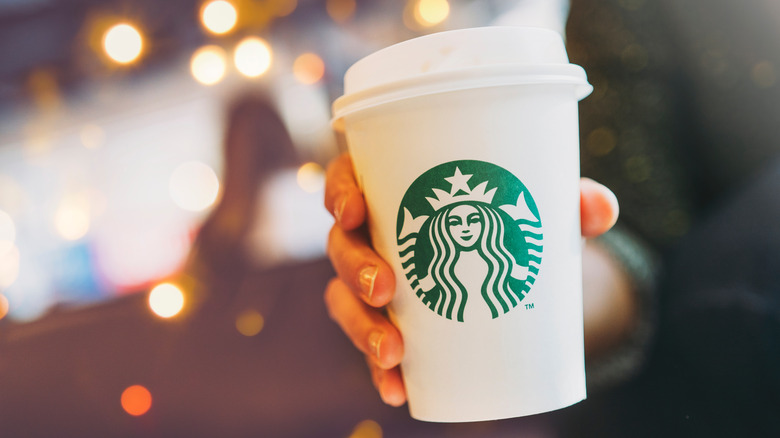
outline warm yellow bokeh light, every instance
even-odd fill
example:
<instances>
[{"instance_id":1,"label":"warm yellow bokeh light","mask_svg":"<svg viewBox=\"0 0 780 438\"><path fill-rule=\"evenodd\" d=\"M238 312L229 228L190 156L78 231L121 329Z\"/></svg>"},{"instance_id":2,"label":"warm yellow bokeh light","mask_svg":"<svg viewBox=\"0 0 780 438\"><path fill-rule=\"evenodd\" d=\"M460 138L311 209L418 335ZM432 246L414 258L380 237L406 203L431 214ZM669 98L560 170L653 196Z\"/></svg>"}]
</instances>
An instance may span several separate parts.
<instances>
[{"instance_id":1,"label":"warm yellow bokeh light","mask_svg":"<svg viewBox=\"0 0 780 438\"><path fill-rule=\"evenodd\" d=\"M20 268L20 254L18 248L13 244L10 249L0 255L0 291L9 287L18 279Z\"/></svg>"},{"instance_id":2,"label":"warm yellow bokeh light","mask_svg":"<svg viewBox=\"0 0 780 438\"><path fill-rule=\"evenodd\" d=\"M324 169L319 164L312 162L304 164L298 169L297 176L297 181L300 187L305 191L309 193L315 193L323 189L324 185L325 177Z\"/></svg>"},{"instance_id":3,"label":"warm yellow bokeh light","mask_svg":"<svg viewBox=\"0 0 780 438\"><path fill-rule=\"evenodd\" d=\"M223 79L226 71L226 56L224 50L217 46L211 45L202 47L193 54L190 65L193 77L199 82L205 85L212 85L217 83Z\"/></svg>"},{"instance_id":4,"label":"warm yellow bokeh light","mask_svg":"<svg viewBox=\"0 0 780 438\"><path fill-rule=\"evenodd\" d=\"M0 256L10 250L14 245L16 234L16 229L13 221L10 215L0 209Z\"/></svg>"},{"instance_id":5,"label":"warm yellow bokeh light","mask_svg":"<svg viewBox=\"0 0 780 438\"><path fill-rule=\"evenodd\" d=\"M364 420L357 424L353 431L348 438L383 438L383 432L381 426L376 422L372 420Z\"/></svg>"},{"instance_id":6,"label":"warm yellow bokeh light","mask_svg":"<svg viewBox=\"0 0 780 438\"><path fill-rule=\"evenodd\" d=\"M356 0L328 0L326 4L326 10L331 19L338 23L342 23L347 21L353 17L356 9Z\"/></svg>"},{"instance_id":7,"label":"warm yellow bokeh light","mask_svg":"<svg viewBox=\"0 0 780 438\"><path fill-rule=\"evenodd\" d=\"M8 314L9 308L9 303L7 299L4 295L0 294L0 320L1 320Z\"/></svg>"},{"instance_id":8,"label":"warm yellow bokeh light","mask_svg":"<svg viewBox=\"0 0 780 438\"><path fill-rule=\"evenodd\" d=\"M205 28L211 32L218 35L224 34L232 30L236 25L238 18L238 13L234 5L228 1L220 0L208 2L203 8L201 14L201 20Z\"/></svg>"},{"instance_id":9,"label":"warm yellow bokeh light","mask_svg":"<svg viewBox=\"0 0 780 438\"><path fill-rule=\"evenodd\" d=\"M321 80L324 75L325 69L325 65L322 59L317 54L311 53L304 53L295 59L293 66L293 73L296 79L300 82L308 85L313 84Z\"/></svg>"},{"instance_id":10,"label":"warm yellow bokeh light","mask_svg":"<svg viewBox=\"0 0 780 438\"><path fill-rule=\"evenodd\" d=\"M162 283L153 288L149 295L149 305L152 311L159 316L165 318L169 318L178 314L184 308L184 295L180 289L174 285L169 283Z\"/></svg>"},{"instance_id":11,"label":"warm yellow bokeh light","mask_svg":"<svg viewBox=\"0 0 780 438\"><path fill-rule=\"evenodd\" d=\"M184 210L193 211L202 211L213 205L217 199L219 192L220 185L218 177L212 168L201 162L195 161L191 161L179 165L173 172L169 181L169 193L175 204Z\"/></svg>"},{"instance_id":12,"label":"warm yellow bokeh light","mask_svg":"<svg viewBox=\"0 0 780 438\"><path fill-rule=\"evenodd\" d=\"M264 328L264 319L262 315L255 310L250 309L239 314L236 320L236 329L243 335L249 337L257 335Z\"/></svg>"},{"instance_id":13,"label":"warm yellow bokeh light","mask_svg":"<svg viewBox=\"0 0 780 438\"><path fill-rule=\"evenodd\" d=\"M103 47L107 55L115 61L121 64L127 64L137 60L143 49L143 38L139 30L130 24L125 23L121 23L110 28L105 34L103 38Z\"/></svg>"},{"instance_id":14,"label":"warm yellow bokeh light","mask_svg":"<svg viewBox=\"0 0 780 438\"><path fill-rule=\"evenodd\" d=\"M80 239L86 235L89 230L91 221L90 216L89 207L83 200L65 199L56 210L54 217L54 226L58 234L63 238L67 240L74 241Z\"/></svg>"},{"instance_id":15,"label":"warm yellow bokeh light","mask_svg":"<svg viewBox=\"0 0 780 438\"><path fill-rule=\"evenodd\" d=\"M239 72L248 77L257 77L268 71L272 62L272 52L270 47L266 41L258 37L247 37L239 43L234 52L234 62Z\"/></svg>"},{"instance_id":16,"label":"warm yellow bokeh light","mask_svg":"<svg viewBox=\"0 0 780 438\"><path fill-rule=\"evenodd\" d=\"M418 0L417 4L414 10L414 15L417 22L424 26L433 26L442 23L449 16L450 10L450 6L448 0Z\"/></svg>"},{"instance_id":17,"label":"warm yellow bokeh light","mask_svg":"<svg viewBox=\"0 0 780 438\"><path fill-rule=\"evenodd\" d=\"M276 0L274 3L275 9L274 13L278 16L286 16L294 12L297 7L297 0Z\"/></svg>"}]
</instances>

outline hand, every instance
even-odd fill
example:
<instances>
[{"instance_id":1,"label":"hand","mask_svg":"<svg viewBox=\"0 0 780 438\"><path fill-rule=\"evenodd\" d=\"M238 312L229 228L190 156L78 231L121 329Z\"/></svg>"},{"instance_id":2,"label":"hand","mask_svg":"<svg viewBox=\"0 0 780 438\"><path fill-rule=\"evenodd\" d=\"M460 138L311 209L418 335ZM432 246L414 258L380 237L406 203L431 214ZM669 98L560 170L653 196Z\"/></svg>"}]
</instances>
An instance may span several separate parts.
<instances>
[{"instance_id":1,"label":"hand","mask_svg":"<svg viewBox=\"0 0 780 438\"><path fill-rule=\"evenodd\" d=\"M325 292L325 301L332 319L336 321L357 348L365 354L374 384L384 402L393 406L399 406L405 403L406 395L399 366L403 356L403 343L400 332L388 319L383 312L383 307L391 301L395 290L395 278L390 266L371 248L367 232L363 226L366 216L366 205L354 178L351 159L348 154L344 154L332 161L328 169L324 204L336 220L329 237L328 253L338 276L330 282ZM582 236L595 237L609 230L617 220L618 212L617 200L608 188L584 177L581 181L581 208Z\"/></svg>"}]
</instances>

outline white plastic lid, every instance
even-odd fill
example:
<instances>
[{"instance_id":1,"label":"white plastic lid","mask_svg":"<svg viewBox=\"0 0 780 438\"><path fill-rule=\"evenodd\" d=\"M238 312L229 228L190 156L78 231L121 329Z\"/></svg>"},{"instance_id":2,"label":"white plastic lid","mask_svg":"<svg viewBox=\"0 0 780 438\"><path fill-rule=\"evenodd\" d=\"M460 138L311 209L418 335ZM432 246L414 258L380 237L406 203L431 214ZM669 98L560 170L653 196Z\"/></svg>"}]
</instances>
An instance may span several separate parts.
<instances>
[{"instance_id":1,"label":"white plastic lid","mask_svg":"<svg viewBox=\"0 0 780 438\"><path fill-rule=\"evenodd\" d=\"M529 27L482 27L436 33L406 41L378 51L356 62L346 73L344 83L345 94L333 103L333 115L336 122L347 114L381 104L415 96L480 87L523 84L574 84L576 99L582 99L592 91L583 68L569 63L562 37L552 30Z\"/></svg>"}]
</instances>

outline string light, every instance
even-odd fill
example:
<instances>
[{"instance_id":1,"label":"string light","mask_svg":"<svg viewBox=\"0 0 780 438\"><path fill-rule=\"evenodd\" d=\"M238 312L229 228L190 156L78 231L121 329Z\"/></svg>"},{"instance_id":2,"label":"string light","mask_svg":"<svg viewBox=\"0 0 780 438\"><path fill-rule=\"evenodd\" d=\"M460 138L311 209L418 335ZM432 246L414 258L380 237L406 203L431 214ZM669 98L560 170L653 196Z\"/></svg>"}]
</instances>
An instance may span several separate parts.
<instances>
[{"instance_id":1,"label":"string light","mask_svg":"<svg viewBox=\"0 0 780 438\"><path fill-rule=\"evenodd\" d=\"M249 337L257 335L264 328L264 318L258 311L250 309L240 313L236 320L236 329L243 335Z\"/></svg>"},{"instance_id":2,"label":"string light","mask_svg":"<svg viewBox=\"0 0 780 438\"><path fill-rule=\"evenodd\" d=\"M139 30L131 24L126 23L123 23L112 26L104 35L103 40L103 47L107 55L116 62L122 64L129 64L138 59L143 49L143 38Z\"/></svg>"},{"instance_id":3,"label":"string light","mask_svg":"<svg viewBox=\"0 0 780 438\"><path fill-rule=\"evenodd\" d=\"M372 420L364 420L357 424L353 431L348 438L383 438L383 432L381 426L376 422Z\"/></svg>"},{"instance_id":4,"label":"string light","mask_svg":"<svg viewBox=\"0 0 780 438\"><path fill-rule=\"evenodd\" d=\"M234 62L240 73L248 77L257 77L265 73L270 67L273 58L271 49L266 41L258 37L247 37L239 43L234 52Z\"/></svg>"},{"instance_id":5,"label":"string light","mask_svg":"<svg viewBox=\"0 0 780 438\"><path fill-rule=\"evenodd\" d=\"M133 416L142 416L150 410L152 403L152 396L149 390L143 386L139 385L132 385L124 390L121 395L120 402L123 409L129 414Z\"/></svg>"},{"instance_id":6,"label":"string light","mask_svg":"<svg viewBox=\"0 0 780 438\"><path fill-rule=\"evenodd\" d=\"M356 0L328 0L326 4L326 10L331 19L338 23L344 23L353 17L356 9Z\"/></svg>"},{"instance_id":7,"label":"string light","mask_svg":"<svg viewBox=\"0 0 780 438\"><path fill-rule=\"evenodd\" d=\"M85 236L89 230L90 226L90 218L88 202L84 197L65 197L57 209L54 216L54 226L59 235L63 238L70 241L78 240Z\"/></svg>"},{"instance_id":8,"label":"string light","mask_svg":"<svg viewBox=\"0 0 780 438\"><path fill-rule=\"evenodd\" d=\"M228 1L220 0L208 2L202 9L201 14L201 21L204 27L212 33L219 35L225 34L234 29L238 19L238 13L234 5Z\"/></svg>"},{"instance_id":9,"label":"string light","mask_svg":"<svg viewBox=\"0 0 780 438\"><path fill-rule=\"evenodd\" d=\"M191 161L179 165L173 172L170 178L169 185L169 193L175 204L184 210L193 211L202 211L213 205L217 199L220 185L218 177L212 168L205 164L197 161Z\"/></svg>"},{"instance_id":10,"label":"string light","mask_svg":"<svg viewBox=\"0 0 780 438\"><path fill-rule=\"evenodd\" d=\"M421 25L428 27L437 25L446 20L450 12L450 6L448 0L418 0L414 10L415 20Z\"/></svg>"},{"instance_id":11,"label":"string light","mask_svg":"<svg viewBox=\"0 0 780 438\"><path fill-rule=\"evenodd\" d=\"M292 13L297 7L297 0L276 0L275 5L276 6L275 13L276 15L281 17L286 16Z\"/></svg>"},{"instance_id":12,"label":"string light","mask_svg":"<svg viewBox=\"0 0 780 438\"><path fill-rule=\"evenodd\" d=\"M324 75L325 67L323 60L316 54L312 53L304 53L296 58L293 65L293 74L299 82L309 85L313 84L321 80Z\"/></svg>"},{"instance_id":13,"label":"string light","mask_svg":"<svg viewBox=\"0 0 780 438\"><path fill-rule=\"evenodd\" d=\"M224 51L218 46L211 45L199 48L192 56L190 65L192 74L195 79L202 84L207 85L212 85L221 81L225 75L226 67L226 56Z\"/></svg>"},{"instance_id":14,"label":"string light","mask_svg":"<svg viewBox=\"0 0 780 438\"><path fill-rule=\"evenodd\" d=\"M170 318L180 313L184 306L184 295L180 289L174 285L169 283L162 283L153 288L149 295L148 302L151 309L155 314L163 318Z\"/></svg>"},{"instance_id":15,"label":"string light","mask_svg":"<svg viewBox=\"0 0 780 438\"><path fill-rule=\"evenodd\" d=\"M309 193L315 193L323 189L325 177L323 168L318 163L310 162L303 165L298 169L297 176L297 181L300 187L305 191Z\"/></svg>"}]
</instances>

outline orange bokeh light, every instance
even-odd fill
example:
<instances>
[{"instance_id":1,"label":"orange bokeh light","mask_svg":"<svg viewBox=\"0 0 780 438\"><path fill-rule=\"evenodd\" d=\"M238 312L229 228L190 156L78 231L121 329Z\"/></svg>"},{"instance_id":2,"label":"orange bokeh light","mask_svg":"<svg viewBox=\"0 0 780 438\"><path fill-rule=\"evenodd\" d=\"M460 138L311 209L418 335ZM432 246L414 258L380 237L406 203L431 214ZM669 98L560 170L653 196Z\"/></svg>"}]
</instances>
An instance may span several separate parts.
<instances>
[{"instance_id":1,"label":"orange bokeh light","mask_svg":"<svg viewBox=\"0 0 780 438\"><path fill-rule=\"evenodd\" d=\"M325 68L323 60L317 55L313 53L304 53L297 58L294 62L293 69L293 74L299 82L309 85L316 83L324 76Z\"/></svg>"},{"instance_id":2,"label":"orange bokeh light","mask_svg":"<svg viewBox=\"0 0 780 438\"><path fill-rule=\"evenodd\" d=\"M133 385L124 390L121 396L121 404L124 410L129 414L133 416L139 416L148 412L152 404L152 396L148 389L140 385Z\"/></svg>"},{"instance_id":3,"label":"orange bokeh light","mask_svg":"<svg viewBox=\"0 0 780 438\"><path fill-rule=\"evenodd\" d=\"M356 7L356 0L328 0L326 4L327 13L335 22L340 23L346 22L354 16Z\"/></svg>"},{"instance_id":4,"label":"orange bokeh light","mask_svg":"<svg viewBox=\"0 0 780 438\"><path fill-rule=\"evenodd\" d=\"M9 310L9 303L6 297L1 294L0 295L0 320L2 320L7 314Z\"/></svg>"}]
</instances>

